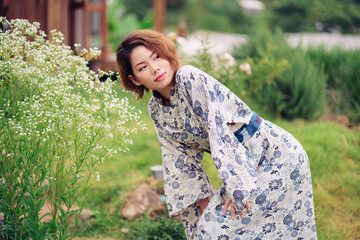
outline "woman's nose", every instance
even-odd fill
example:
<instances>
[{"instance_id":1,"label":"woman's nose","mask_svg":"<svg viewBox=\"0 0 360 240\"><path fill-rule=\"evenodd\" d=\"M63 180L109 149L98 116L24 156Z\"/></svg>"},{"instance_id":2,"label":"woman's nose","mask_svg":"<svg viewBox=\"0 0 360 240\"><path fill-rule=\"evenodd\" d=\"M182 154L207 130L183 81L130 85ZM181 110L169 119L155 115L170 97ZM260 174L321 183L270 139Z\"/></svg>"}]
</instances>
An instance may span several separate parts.
<instances>
[{"instance_id":1,"label":"woman's nose","mask_svg":"<svg viewBox=\"0 0 360 240\"><path fill-rule=\"evenodd\" d=\"M160 70L159 66L158 66L154 64L152 66L152 70L153 74L158 73L156 72Z\"/></svg>"}]
</instances>

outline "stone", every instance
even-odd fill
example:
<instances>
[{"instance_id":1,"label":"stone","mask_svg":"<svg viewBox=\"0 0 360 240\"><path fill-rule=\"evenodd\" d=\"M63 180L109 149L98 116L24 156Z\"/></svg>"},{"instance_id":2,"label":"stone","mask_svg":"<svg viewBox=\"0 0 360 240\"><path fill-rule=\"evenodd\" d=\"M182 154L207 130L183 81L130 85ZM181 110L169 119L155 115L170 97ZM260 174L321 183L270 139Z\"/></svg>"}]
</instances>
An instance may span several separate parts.
<instances>
[{"instance_id":1,"label":"stone","mask_svg":"<svg viewBox=\"0 0 360 240\"><path fill-rule=\"evenodd\" d=\"M121 208L121 213L126 219L131 220L143 214L148 210L161 208L163 205L163 203L160 198L159 195L146 184L142 184L134 190L127 198L125 203L122 209Z\"/></svg>"}]
</instances>

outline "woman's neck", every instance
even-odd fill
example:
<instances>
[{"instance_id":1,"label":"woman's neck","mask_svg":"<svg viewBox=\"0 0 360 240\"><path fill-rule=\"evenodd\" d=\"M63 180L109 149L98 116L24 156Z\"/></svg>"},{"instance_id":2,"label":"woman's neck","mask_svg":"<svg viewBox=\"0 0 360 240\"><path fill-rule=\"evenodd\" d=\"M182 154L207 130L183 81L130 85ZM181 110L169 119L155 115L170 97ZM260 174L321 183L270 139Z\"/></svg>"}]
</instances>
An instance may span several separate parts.
<instances>
[{"instance_id":1,"label":"woman's neck","mask_svg":"<svg viewBox=\"0 0 360 240\"><path fill-rule=\"evenodd\" d=\"M167 106L170 106L170 97L171 91L175 84L175 73L171 84L169 84L166 88L158 90L156 91L161 95L163 102L163 104Z\"/></svg>"},{"instance_id":2,"label":"woman's neck","mask_svg":"<svg viewBox=\"0 0 360 240\"><path fill-rule=\"evenodd\" d=\"M162 97L162 98L167 100L170 101L170 94L172 87L173 86L168 85L171 86L165 89L157 90Z\"/></svg>"}]
</instances>

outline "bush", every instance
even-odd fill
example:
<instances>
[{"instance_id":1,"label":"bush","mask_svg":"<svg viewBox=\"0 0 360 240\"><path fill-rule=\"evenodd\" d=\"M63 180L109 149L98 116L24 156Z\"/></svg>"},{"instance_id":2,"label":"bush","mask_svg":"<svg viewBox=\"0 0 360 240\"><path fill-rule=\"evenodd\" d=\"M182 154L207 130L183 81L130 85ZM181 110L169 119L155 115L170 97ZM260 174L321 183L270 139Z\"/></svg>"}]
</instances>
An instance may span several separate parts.
<instances>
[{"instance_id":1,"label":"bush","mask_svg":"<svg viewBox=\"0 0 360 240\"><path fill-rule=\"evenodd\" d=\"M129 134L137 130L123 125L130 120L139 120L138 113L130 106L126 98L120 98L112 88L114 84L111 80L100 84L99 77L87 67L88 60L100 53L95 49L82 50L79 56L74 55L69 46L63 45L63 34L52 30L51 41L46 40L44 32L40 31L38 23L31 24L27 21L18 19L8 22L1 17L1 26L7 26L7 30L1 28L0 35L0 147L2 153L0 159L0 211L3 215L0 232L1 236L7 239L71 239L75 236L78 225L78 218L83 208L86 194L94 180L101 180L96 167L109 155L117 151L124 151L131 141ZM111 137L113 133L120 137L113 141L113 145L103 145L100 140ZM41 215L40 210L45 208L45 202L50 211L47 215ZM70 216L75 216L75 223L69 223ZM52 220L47 223L42 220L47 216Z\"/></svg>"},{"instance_id":2,"label":"bush","mask_svg":"<svg viewBox=\"0 0 360 240\"><path fill-rule=\"evenodd\" d=\"M272 84L266 85L262 92L263 93L263 97L260 101L268 106L271 111L287 119L301 118L306 119L313 119L322 115L324 112L326 105L326 96L325 87L326 77L321 68L319 68L311 62L309 57L300 49L282 49L286 51L282 53L279 52L281 57L285 58L291 66L288 70L281 73L275 78Z\"/></svg>"},{"instance_id":3,"label":"bush","mask_svg":"<svg viewBox=\"0 0 360 240\"><path fill-rule=\"evenodd\" d=\"M326 105L326 98L325 85L326 77L323 73L322 68L314 65L302 49L298 48L291 48L286 41L281 30L278 30L273 33L267 28L256 28L249 37L248 42L236 49L236 58L242 58L247 56L259 59L265 59L271 62L282 62L286 61L288 65L284 71L280 71L269 78L267 84L260 85L260 89L252 94L255 100L264 106L274 114L288 119L301 118L308 119L312 119L322 114ZM255 77L261 78L262 72ZM279 66L287 66L283 64Z\"/></svg>"},{"instance_id":4,"label":"bush","mask_svg":"<svg viewBox=\"0 0 360 240\"><path fill-rule=\"evenodd\" d=\"M323 67L324 71L328 76L327 84L328 98L328 106L330 111L336 114L344 114L348 116L352 122L356 124L360 122L360 50L344 50L339 48L329 49L322 47L317 48L311 48L307 49L307 53L315 64Z\"/></svg>"},{"instance_id":5,"label":"bush","mask_svg":"<svg viewBox=\"0 0 360 240\"><path fill-rule=\"evenodd\" d=\"M263 94L262 89L266 86L271 85L276 77L282 72L289 68L289 65L285 59L281 59L269 58L268 55L259 52L258 55L263 57L250 57L242 58L237 61L228 53L215 56L209 53L211 46L206 35L205 34L201 40L203 48L198 51L189 61L192 65L196 66L223 83L239 97L246 102L251 101L254 99L263 104ZM248 50L252 48L249 46Z\"/></svg>"}]
</instances>

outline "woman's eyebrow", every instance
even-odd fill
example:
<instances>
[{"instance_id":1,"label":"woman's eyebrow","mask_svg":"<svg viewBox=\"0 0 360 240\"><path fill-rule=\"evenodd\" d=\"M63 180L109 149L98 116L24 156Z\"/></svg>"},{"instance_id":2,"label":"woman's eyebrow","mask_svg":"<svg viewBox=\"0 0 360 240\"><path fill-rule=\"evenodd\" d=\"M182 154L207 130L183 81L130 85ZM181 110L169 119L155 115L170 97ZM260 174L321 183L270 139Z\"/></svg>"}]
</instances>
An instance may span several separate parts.
<instances>
[{"instance_id":1,"label":"woman's eyebrow","mask_svg":"<svg viewBox=\"0 0 360 240\"><path fill-rule=\"evenodd\" d=\"M145 62L143 61L138 63L134 66L137 67L139 65L143 64ZM152 57L155 53L156 52L152 52L150 56L149 55L150 60Z\"/></svg>"}]
</instances>

